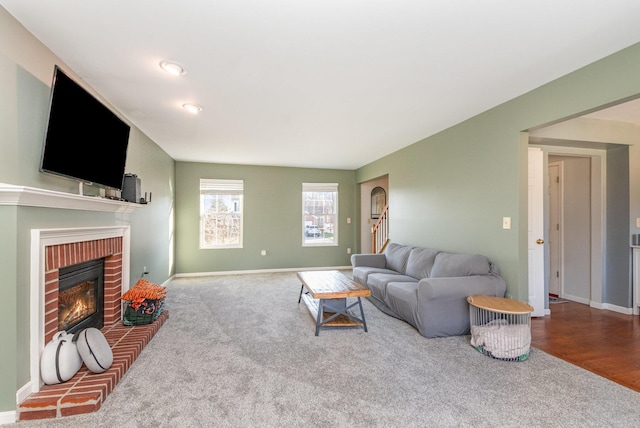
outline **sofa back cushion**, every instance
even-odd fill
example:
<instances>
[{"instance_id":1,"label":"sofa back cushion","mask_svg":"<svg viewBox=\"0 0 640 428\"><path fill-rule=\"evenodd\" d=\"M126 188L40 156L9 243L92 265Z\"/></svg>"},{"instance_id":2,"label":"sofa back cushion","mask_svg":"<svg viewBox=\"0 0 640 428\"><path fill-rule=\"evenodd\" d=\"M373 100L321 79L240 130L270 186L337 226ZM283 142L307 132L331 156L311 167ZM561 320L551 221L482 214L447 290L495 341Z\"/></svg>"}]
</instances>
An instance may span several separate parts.
<instances>
[{"instance_id":1,"label":"sofa back cushion","mask_svg":"<svg viewBox=\"0 0 640 428\"><path fill-rule=\"evenodd\" d=\"M440 251L424 248L412 248L409 254L406 269L406 275L419 279L426 278L430 276L437 255Z\"/></svg>"},{"instance_id":2,"label":"sofa back cushion","mask_svg":"<svg viewBox=\"0 0 640 428\"><path fill-rule=\"evenodd\" d=\"M406 267L410 251L412 247L407 246L393 243L391 243L385 248L384 252L386 259L386 268L390 269L402 274L405 274Z\"/></svg>"},{"instance_id":3,"label":"sofa back cushion","mask_svg":"<svg viewBox=\"0 0 640 428\"><path fill-rule=\"evenodd\" d=\"M440 253L435 257L435 262L431 271L430 277L459 277L477 275L486 275L490 273L491 265L488 259L484 256L476 254L462 254Z\"/></svg>"}]
</instances>

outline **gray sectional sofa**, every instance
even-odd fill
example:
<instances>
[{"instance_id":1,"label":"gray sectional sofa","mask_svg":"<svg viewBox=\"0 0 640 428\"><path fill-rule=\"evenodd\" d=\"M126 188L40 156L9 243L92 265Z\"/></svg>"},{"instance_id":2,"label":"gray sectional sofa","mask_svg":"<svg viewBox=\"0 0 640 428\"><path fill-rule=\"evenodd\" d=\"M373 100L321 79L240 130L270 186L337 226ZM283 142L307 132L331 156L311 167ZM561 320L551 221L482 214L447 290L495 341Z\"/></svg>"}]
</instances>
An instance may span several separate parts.
<instances>
[{"instance_id":1,"label":"gray sectional sofa","mask_svg":"<svg viewBox=\"0 0 640 428\"><path fill-rule=\"evenodd\" d=\"M437 250L390 243L382 254L354 254L351 258L353 269L353 280L371 289L371 301L384 312L407 322L417 329L421 335L429 338L469 334L469 308L466 298L471 295L486 295L504 297L506 285L497 268L487 257L476 254L458 254L443 252Z\"/></svg>"}]
</instances>

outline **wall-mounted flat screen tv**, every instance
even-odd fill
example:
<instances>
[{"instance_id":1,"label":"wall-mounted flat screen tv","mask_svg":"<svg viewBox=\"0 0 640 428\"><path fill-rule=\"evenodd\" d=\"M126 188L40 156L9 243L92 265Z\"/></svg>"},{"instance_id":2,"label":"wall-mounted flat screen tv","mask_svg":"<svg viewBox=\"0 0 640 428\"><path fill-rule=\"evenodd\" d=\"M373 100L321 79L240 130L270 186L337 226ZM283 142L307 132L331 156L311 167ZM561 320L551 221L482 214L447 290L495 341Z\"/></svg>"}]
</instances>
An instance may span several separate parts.
<instances>
[{"instance_id":1,"label":"wall-mounted flat screen tv","mask_svg":"<svg viewBox=\"0 0 640 428\"><path fill-rule=\"evenodd\" d=\"M103 104L84 89L56 66L54 72L46 134L41 160L40 170L46 172L71 178L81 182L94 184L114 189L121 190L123 184L130 127Z\"/></svg>"}]
</instances>

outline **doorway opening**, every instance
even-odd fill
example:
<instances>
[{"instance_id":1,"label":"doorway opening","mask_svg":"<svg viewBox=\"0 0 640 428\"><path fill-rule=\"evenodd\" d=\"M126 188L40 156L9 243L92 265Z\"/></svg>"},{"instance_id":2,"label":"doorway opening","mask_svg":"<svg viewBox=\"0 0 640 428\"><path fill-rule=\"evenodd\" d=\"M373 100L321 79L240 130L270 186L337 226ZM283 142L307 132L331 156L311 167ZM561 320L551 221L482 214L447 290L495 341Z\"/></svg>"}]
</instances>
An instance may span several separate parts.
<instances>
[{"instance_id":1,"label":"doorway opening","mask_svg":"<svg viewBox=\"0 0 640 428\"><path fill-rule=\"evenodd\" d=\"M550 206L553 190L548 188L548 176L544 188L544 204L540 204L545 216L544 241L545 252L544 267L538 268L529 261L529 295L535 293L546 299L545 308L549 311L549 293L568 296L577 301L598 309L606 309L626 314L634 314L634 292L632 284L631 236L633 228L640 228L638 211L640 190L637 165L640 160L638 149L634 148L640 136L640 97L636 96L609 105L582 115L564 119L525 131L529 146L544 150L545 177L548 168L562 157L591 158L590 178L591 194L590 215L590 243L582 246L590 248L590 267L581 271L590 275L590 294L576 289L574 284L570 284L567 269L573 255L567 248L577 232L570 233L566 211L553 214L560 216L560 236L555 238L559 245L552 251L547 243L553 236ZM567 187L566 179L564 184L558 191L562 207L568 207L569 203L564 192ZM543 280L531 282L540 271L544 271ZM553 274L559 276L560 282L556 284L550 279ZM567 177L566 167L562 174Z\"/></svg>"},{"instance_id":2,"label":"doorway opening","mask_svg":"<svg viewBox=\"0 0 640 428\"><path fill-rule=\"evenodd\" d=\"M602 225L592 224L592 199L596 198L592 190L591 176L598 173L592 169L592 157L575 155L548 154L548 211L547 234L549 267L547 271L548 291L550 303L555 298L589 304L592 300L592 272L591 268L594 255L591 246L594 230Z\"/></svg>"},{"instance_id":3,"label":"doorway opening","mask_svg":"<svg viewBox=\"0 0 640 428\"><path fill-rule=\"evenodd\" d=\"M385 197L387 204L390 200L389 187L389 176L386 175L364 182L360 184L360 198L361 204L360 211L361 215L360 246L360 252L365 254L372 253L372 226L376 223L377 219L375 214L377 211L377 207L372 205L376 204L376 199L372 197L372 191L377 188L382 189L385 193Z\"/></svg>"},{"instance_id":4,"label":"doorway opening","mask_svg":"<svg viewBox=\"0 0 640 428\"><path fill-rule=\"evenodd\" d=\"M535 146L544 151L544 170L552 172L559 162L562 166L561 186L557 189L557 212L552 214L553 179L546 175L544 189L544 202L539 209L544 211L544 266L537 269L530 263L530 274L544 270L542 285L530 285L530 292L545 299L545 315L550 313L549 296L554 297L553 288L554 274L559 280L559 297L600 309L606 309L630 315L633 310L631 301L632 291L630 276L630 226L629 222L630 204L630 161L628 145L598 143L597 148L571 147L555 144L540 145L536 142ZM552 248L553 234L559 229L556 246ZM552 220L552 215L559 215L559 221Z\"/></svg>"}]
</instances>

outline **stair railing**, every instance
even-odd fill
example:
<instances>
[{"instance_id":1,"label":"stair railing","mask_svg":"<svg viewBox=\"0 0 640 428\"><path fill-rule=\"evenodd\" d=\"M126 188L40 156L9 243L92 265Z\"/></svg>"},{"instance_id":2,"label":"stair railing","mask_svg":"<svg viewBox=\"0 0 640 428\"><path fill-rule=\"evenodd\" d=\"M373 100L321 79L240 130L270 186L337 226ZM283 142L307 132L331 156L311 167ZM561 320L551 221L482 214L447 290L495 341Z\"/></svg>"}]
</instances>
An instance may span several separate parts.
<instances>
[{"instance_id":1,"label":"stair railing","mask_svg":"<svg viewBox=\"0 0 640 428\"><path fill-rule=\"evenodd\" d=\"M383 252L387 245L389 241L389 224L388 217L389 205L387 204L381 214L377 222L373 226L371 230L372 236L372 252L375 254Z\"/></svg>"}]
</instances>

